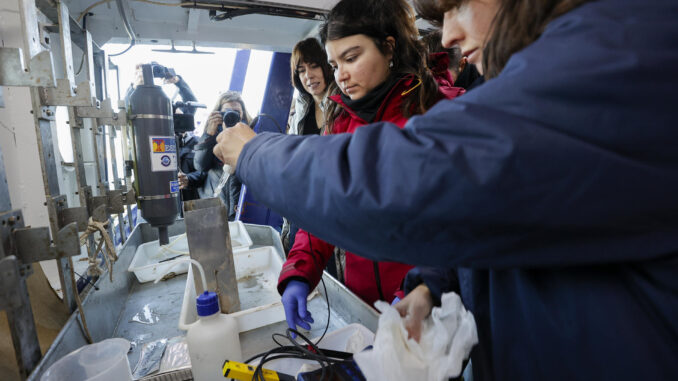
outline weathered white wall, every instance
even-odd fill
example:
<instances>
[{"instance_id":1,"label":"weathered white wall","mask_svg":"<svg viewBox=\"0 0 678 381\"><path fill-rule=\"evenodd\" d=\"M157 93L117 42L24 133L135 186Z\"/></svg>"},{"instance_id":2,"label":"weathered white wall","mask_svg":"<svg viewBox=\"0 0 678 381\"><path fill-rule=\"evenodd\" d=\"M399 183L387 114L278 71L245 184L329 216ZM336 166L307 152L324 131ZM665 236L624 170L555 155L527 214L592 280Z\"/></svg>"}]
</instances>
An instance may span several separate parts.
<instances>
[{"instance_id":1,"label":"weathered white wall","mask_svg":"<svg viewBox=\"0 0 678 381\"><path fill-rule=\"evenodd\" d=\"M49 226L47 209L44 204L45 200L45 194L39 158L34 120L32 110L30 91L25 87L3 87L5 102L5 108L0 108L0 148L3 154L8 184L13 208L22 209L26 225L39 226ZM3 47L15 47L26 49L21 32L21 23L18 5L18 1L2 0L0 8L0 35Z\"/></svg>"}]
</instances>

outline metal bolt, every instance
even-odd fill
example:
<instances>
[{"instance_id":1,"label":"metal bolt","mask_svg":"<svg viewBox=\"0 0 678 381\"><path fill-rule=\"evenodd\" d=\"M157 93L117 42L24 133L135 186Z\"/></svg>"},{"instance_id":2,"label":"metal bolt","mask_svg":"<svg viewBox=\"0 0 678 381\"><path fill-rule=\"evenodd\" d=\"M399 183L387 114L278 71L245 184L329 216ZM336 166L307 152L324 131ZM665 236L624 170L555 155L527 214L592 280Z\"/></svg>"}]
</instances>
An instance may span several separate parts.
<instances>
[{"instance_id":1,"label":"metal bolt","mask_svg":"<svg viewBox=\"0 0 678 381\"><path fill-rule=\"evenodd\" d=\"M8 223L11 225L13 225L16 221L16 220L15 216L10 216L8 219Z\"/></svg>"},{"instance_id":2,"label":"metal bolt","mask_svg":"<svg viewBox=\"0 0 678 381\"><path fill-rule=\"evenodd\" d=\"M52 111L48 109L47 111L46 109L46 115L51 116L53 115L53 112Z\"/></svg>"}]
</instances>

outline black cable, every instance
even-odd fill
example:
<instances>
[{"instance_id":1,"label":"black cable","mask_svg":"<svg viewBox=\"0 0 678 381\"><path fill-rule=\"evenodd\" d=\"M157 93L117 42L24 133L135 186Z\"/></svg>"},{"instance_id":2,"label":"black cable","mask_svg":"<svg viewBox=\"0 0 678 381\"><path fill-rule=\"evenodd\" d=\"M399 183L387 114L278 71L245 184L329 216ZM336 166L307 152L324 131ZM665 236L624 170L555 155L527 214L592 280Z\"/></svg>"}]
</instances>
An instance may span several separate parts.
<instances>
[{"instance_id":1,"label":"black cable","mask_svg":"<svg viewBox=\"0 0 678 381\"><path fill-rule=\"evenodd\" d=\"M82 55L80 63L76 73L75 74L76 76L79 75L83 67L84 61L86 54L86 52L83 52Z\"/></svg>"},{"instance_id":2,"label":"black cable","mask_svg":"<svg viewBox=\"0 0 678 381\"><path fill-rule=\"evenodd\" d=\"M279 333L272 334L272 339L278 346L278 347L254 356L246 360L245 363L249 363L260 357L262 357L253 374L253 381L263 381L263 367L265 363L278 359L291 358L295 358L315 361L319 363L322 371L320 380L324 380L326 375L326 369L330 369L329 379L332 379L334 370L329 366L335 363L345 361L344 359L334 359L324 355L322 351L318 346L328 331L330 322L331 312L328 294L325 282L321 274L321 281L324 290L328 311L326 324L323 332L320 338L314 343L304 335L295 329L287 328L285 336ZM306 346L299 344L296 340L291 337L292 333L296 334L302 341L306 342ZM284 345L276 339L279 337L287 339L292 345ZM311 235L307 232L309 240L309 248L312 256L314 254L311 239Z\"/></svg>"},{"instance_id":3,"label":"black cable","mask_svg":"<svg viewBox=\"0 0 678 381\"><path fill-rule=\"evenodd\" d=\"M321 272L321 277L320 279L322 283L325 293L326 301L328 308L328 314L326 326L323 333L320 338L315 344L317 346L324 337L328 329L330 320L330 305L329 301L328 294L324 280ZM314 251L312 245L312 241L311 236L309 232L306 232L308 237L309 243L309 247L311 255L314 256ZM325 271L323 270L321 269L321 271Z\"/></svg>"},{"instance_id":4,"label":"black cable","mask_svg":"<svg viewBox=\"0 0 678 381\"><path fill-rule=\"evenodd\" d=\"M279 359L289 358L293 358L316 361L321 365L322 374L321 375L321 380L325 379L327 369L329 369L329 375L328 379L331 379L334 371L330 366L334 364L349 361L345 359L337 359L329 357L309 339L298 331L294 329L288 328L285 336L278 333L272 335L273 341L278 342L275 338L276 336L286 338L292 345L281 346L255 356L245 361L248 363L259 357L262 358L256 368L253 375L253 380L264 380L263 375L263 367L265 363ZM305 345L300 344L291 337L292 333L296 334L300 338L307 344Z\"/></svg>"}]
</instances>

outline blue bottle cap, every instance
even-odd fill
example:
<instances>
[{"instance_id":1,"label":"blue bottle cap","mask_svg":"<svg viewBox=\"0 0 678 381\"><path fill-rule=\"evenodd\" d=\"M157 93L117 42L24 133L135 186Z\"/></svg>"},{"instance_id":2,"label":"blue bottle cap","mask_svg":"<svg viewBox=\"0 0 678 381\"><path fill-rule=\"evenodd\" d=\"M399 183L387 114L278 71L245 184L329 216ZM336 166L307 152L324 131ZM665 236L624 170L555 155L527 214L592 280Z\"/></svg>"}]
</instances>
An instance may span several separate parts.
<instances>
[{"instance_id":1,"label":"blue bottle cap","mask_svg":"<svg viewBox=\"0 0 678 381\"><path fill-rule=\"evenodd\" d=\"M216 313L220 311L218 296L215 292L204 291L201 295L199 295L196 299L197 312L199 316L209 316Z\"/></svg>"}]
</instances>

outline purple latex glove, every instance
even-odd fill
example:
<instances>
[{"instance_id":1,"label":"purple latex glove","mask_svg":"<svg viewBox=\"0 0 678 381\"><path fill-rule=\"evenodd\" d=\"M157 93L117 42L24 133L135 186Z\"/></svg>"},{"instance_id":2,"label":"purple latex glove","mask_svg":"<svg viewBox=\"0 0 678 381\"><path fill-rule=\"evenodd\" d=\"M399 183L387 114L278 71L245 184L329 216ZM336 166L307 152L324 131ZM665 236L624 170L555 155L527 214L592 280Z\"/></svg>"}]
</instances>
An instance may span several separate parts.
<instances>
[{"instance_id":1,"label":"purple latex glove","mask_svg":"<svg viewBox=\"0 0 678 381\"><path fill-rule=\"evenodd\" d=\"M286 316L286 320L289 327L295 329L299 326L310 331L310 323L314 322L310 312L307 309L307 298L309 294L310 288L309 284L303 281L290 280L285 289L282 296L282 302ZM292 334L294 338L296 335Z\"/></svg>"}]
</instances>

